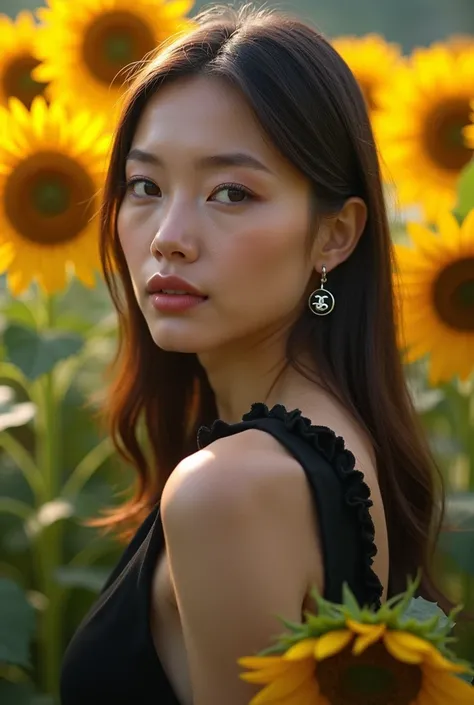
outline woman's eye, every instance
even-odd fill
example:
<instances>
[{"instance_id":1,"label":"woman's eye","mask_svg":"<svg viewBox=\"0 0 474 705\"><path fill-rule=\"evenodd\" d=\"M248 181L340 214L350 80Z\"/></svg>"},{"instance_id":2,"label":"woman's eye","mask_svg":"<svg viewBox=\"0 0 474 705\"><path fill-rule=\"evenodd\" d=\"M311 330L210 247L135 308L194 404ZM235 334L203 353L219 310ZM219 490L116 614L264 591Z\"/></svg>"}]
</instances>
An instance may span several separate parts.
<instances>
[{"instance_id":1,"label":"woman's eye","mask_svg":"<svg viewBox=\"0 0 474 705\"><path fill-rule=\"evenodd\" d=\"M138 198L153 197L157 197L161 196L161 192L158 186L151 181L147 179L133 179L128 182L127 186L127 190L132 193L132 195Z\"/></svg>"},{"instance_id":2,"label":"woman's eye","mask_svg":"<svg viewBox=\"0 0 474 705\"><path fill-rule=\"evenodd\" d=\"M211 200L226 204L239 204L251 198L252 194L242 186L231 184L220 186L212 195Z\"/></svg>"}]
</instances>

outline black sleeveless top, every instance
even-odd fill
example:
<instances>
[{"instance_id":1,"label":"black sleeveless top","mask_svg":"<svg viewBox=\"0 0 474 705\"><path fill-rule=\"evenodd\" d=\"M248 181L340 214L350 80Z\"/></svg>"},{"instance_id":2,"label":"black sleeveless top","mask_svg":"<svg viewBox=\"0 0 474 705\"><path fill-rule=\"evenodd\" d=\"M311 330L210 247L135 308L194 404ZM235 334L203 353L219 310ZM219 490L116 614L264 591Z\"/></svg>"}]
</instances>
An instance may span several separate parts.
<instances>
[{"instance_id":1,"label":"black sleeveless top","mask_svg":"<svg viewBox=\"0 0 474 705\"><path fill-rule=\"evenodd\" d=\"M180 705L168 680L155 650L149 622L152 579L158 559L164 549L164 537L158 505L143 522L106 583L97 601L70 642L64 657L60 687L62 705L168 705ZM263 403L255 403L239 424L229 424L217 419L211 428L203 427L198 432L198 449L203 448L217 439L249 429L259 429L272 435L297 459L306 475L318 517L325 572L325 599L340 602L343 582L347 582L360 603L379 607L383 588L372 568L375 553L374 526L368 510L372 505L370 492L361 472L355 469L355 457L344 445L344 440L327 427L314 425L297 410L289 412L279 404L269 410Z\"/></svg>"}]
</instances>

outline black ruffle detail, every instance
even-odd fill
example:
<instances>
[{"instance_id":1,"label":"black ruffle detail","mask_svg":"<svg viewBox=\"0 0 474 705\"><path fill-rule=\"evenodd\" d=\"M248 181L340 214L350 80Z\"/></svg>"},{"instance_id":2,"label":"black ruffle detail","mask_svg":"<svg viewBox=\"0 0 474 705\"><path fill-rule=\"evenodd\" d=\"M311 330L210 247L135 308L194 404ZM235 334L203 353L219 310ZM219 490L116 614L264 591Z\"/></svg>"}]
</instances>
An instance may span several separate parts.
<instances>
[{"instance_id":1,"label":"black ruffle detail","mask_svg":"<svg viewBox=\"0 0 474 705\"><path fill-rule=\"evenodd\" d=\"M323 456L332 466L340 479L343 488L345 504L355 513L360 532L364 566L364 575L367 594L366 603L376 609L380 608L383 591L382 585L372 566L377 550L375 542L375 528L369 510L373 505L370 495L370 490L364 479L363 473L355 468L355 458L352 452L345 447L344 439L327 426L316 426L297 409L289 411L281 404L277 404L270 409L262 401L251 405L251 410L242 417L242 422L249 422L260 419L271 418L281 421L288 430L305 440ZM232 434L231 425L218 418L210 427L202 426L198 432L198 445L201 449L218 439Z\"/></svg>"}]
</instances>

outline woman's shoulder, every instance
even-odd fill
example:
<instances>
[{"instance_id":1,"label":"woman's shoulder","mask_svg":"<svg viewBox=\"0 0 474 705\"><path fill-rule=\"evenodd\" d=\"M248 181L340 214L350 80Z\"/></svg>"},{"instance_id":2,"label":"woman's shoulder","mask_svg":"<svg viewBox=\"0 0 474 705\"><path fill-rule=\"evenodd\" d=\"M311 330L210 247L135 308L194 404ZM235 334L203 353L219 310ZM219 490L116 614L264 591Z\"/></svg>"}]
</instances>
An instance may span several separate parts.
<instances>
[{"instance_id":1,"label":"woman's shoulder","mask_svg":"<svg viewBox=\"0 0 474 705\"><path fill-rule=\"evenodd\" d=\"M378 492L377 470L374 450L367 436L352 418L334 403L325 403L324 407L313 405L311 420L298 409L289 410L280 403L270 408L257 401L238 423L228 423L218 418L210 427L201 427L198 434L198 450L177 464L165 487L161 505L164 511L172 500L186 503L188 496L194 507L200 501L212 503L218 499L222 502L227 498L233 503L247 495L254 496L258 488L266 489L268 484L277 492L306 486L304 473L294 471L301 467L302 453L309 463L315 466L317 458L334 468L344 465L347 472L355 472Z\"/></svg>"},{"instance_id":2,"label":"woman's shoulder","mask_svg":"<svg viewBox=\"0 0 474 705\"><path fill-rule=\"evenodd\" d=\"M174 506L186 511L224 515L226 521L233 516L240 517L247 511L263 516L268 511L268 520L297 527L304 534L319 534L326 546L326 551L341 551L335 536L350 530L359 537L360 549L366 557L368 575L373 557L375 570L386 586L389 560L387 529L384 506L379 484L375 450L367 433L340 404L328 398L302 405L304 413L299 408L289 409L281 404L268 408L264 403L255 403L239 423L229 424L219 419L210 426L201 428L198 437L199 451L179 464L175 477L171 479L165 499L173 499ZM302 512L297 518L291 513Z\"/></svg>"},{"instance_id":3,"label":"woman's shoulder","mask_svg":"<svg viewBox=\"0 0 474 705\"><path fill-rule=\"evenodd\" d=\"M225 514L240 513L244 510L262 512L267 508L272 514L277 507L281 515L283 503L291 508L297 504L301 506L308 494L304 473L296 472L300 467L297 459L280 445L276 438L255 428L247 428L236 434L223 436L215 439L208 445L182 460L174 469L164 488L161 503L161 509L164 523L171 513L198 513Z\"/></svg>"}]
</instances>

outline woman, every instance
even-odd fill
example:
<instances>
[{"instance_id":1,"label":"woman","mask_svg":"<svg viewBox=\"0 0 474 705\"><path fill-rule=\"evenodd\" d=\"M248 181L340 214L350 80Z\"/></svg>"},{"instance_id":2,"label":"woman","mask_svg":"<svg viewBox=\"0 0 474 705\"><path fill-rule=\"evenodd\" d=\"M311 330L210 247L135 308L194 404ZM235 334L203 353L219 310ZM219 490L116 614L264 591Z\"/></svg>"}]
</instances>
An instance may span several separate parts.
<instances>
[{"instance_id":1,"label":"woman","mask_svg":"<svg viewBox=\"0 0 474 705\"><path fill-rule=\"evenodd\" d=\"M111 431L119 450L138 469L139 485L134 500L105 521L111 524L142 523L93 608L67 650L62 677L62 704L245 705L256 688L239 680L236 658L263 649L282 628L277 615L298 621L309 604L308 591L314 584L329 600L339 600L346 581L361 602L376 606L389 595L406 587L406 577L423 567L423 595L439 600L429 577L430 558L440 516L438 478L407 391L397 348L392 286L391 245L375 146L362 94L350 70L322 36L302 23L277 13L218 9L199 17L196 30L170 44L147 63L133 84L116 133L105 192L101 245L105 274L120 320L120 342L108 407ZM140 441L143 420L152 453L148 459Z\"/></svg>"}]
</instances>

